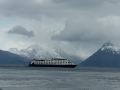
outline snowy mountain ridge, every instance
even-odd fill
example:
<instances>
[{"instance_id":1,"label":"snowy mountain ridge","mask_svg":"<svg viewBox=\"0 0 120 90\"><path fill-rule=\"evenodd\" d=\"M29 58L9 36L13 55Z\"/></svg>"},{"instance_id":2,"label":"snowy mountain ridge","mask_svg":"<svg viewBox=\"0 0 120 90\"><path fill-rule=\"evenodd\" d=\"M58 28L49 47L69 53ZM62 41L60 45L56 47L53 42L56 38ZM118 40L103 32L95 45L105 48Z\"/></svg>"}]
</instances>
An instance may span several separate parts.
<instances>
[{"instance_id":1,"label":"snowy mountain ridge","mask_svg":"<svg viewBox=\"0 0 120 90\"><path fill-rule=\"evenodd\" d=\"M39 46L40 45L34 44L25 49L21 49L20 51L16 48L10 48L8 51L12 53L17 54L21 56L24 56L31 59L35 58L39 59L40 57L49 58L55 55L50 54L48 51L46 51Z\"/></svg>"},{"instance_id":2,"label":"snowy mountain ridge","mask_svg":"<svg viewBox=\"0 0 120 90\"><path fill-rule=\"evenodd\" d=\"M21 55L20 51L16 48L11 48L10 47L9 52L11 52L15 54Z\"/></svg>"},{"instance_id":3,"label":"snowy mountain ridge","mask_svg":"<svg viewBox=\"0 0 120 90\"><path fill-rule=\"evenodd\" d=\"M37 58L35 59L46 58L51 58L58 57L59 55L59 57L68 59L72 61L77 64L78 62L79 64L82 60L83 59L78 56L72 55L67 54L65 51L58 47L53 49L55 50L54 51L55 53L50 52L46 50L45 50L38 45L36 44L34 44L25 49L21 49L20 51L16 48L10 48L8 51L15 54L26 57L30 59Z\"/></svg>"},{"instance_id":4,"label":"snowy mountain ridge","mask_svg":"<svg viewBox=\"0 0 120 90\"><path fill-rule=\"evenodd\" d=\"M43 52L43 50L38 44L34 44L30 46L27 48L27 51L38 50L38 51L42 50Z\"/></svg>"}]
</instances>

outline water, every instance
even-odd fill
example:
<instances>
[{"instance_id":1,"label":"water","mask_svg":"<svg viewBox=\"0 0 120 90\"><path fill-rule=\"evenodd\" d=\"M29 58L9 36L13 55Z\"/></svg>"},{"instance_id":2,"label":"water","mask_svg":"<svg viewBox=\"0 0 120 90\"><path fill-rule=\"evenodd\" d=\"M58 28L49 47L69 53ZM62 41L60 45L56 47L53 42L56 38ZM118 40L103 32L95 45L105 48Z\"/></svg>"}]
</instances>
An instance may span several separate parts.
<instances>
[{"instance_id":1,"label":"water","mask_svg":"<svg viewBox=\"0 0 120 90\"><path fill-rule=\"evenodd\" d=\"M111 69L113 68L108 69L102 68L82 68L78 67L74 68L51 68L43 67L45 68L37 67L9 67L5 66L7 67L0 67L0 88L2 88L2 90L120 90L120 69Z\"/></svg>"}]
</instances>

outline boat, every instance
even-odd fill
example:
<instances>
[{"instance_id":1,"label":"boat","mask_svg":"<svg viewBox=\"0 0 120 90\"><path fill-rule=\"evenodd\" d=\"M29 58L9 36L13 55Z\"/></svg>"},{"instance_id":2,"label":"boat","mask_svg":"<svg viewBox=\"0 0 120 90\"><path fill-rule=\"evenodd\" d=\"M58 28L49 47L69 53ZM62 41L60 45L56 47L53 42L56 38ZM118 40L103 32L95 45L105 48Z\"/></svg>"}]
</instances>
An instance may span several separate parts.
<instances>
[{"instance_id":1,"label":"boat","mask_svg":"<svg viewBox=\"0 0 120 90\"><path fill-rule=\"evenodd\" d=\"M78 65L76 65L74 63L67 59L61 58L55 58L47 59L44 58L40 59L34 59L29 62L29 66L32 67L63 67L74 68Z\"/></svg>"}]
</instances>

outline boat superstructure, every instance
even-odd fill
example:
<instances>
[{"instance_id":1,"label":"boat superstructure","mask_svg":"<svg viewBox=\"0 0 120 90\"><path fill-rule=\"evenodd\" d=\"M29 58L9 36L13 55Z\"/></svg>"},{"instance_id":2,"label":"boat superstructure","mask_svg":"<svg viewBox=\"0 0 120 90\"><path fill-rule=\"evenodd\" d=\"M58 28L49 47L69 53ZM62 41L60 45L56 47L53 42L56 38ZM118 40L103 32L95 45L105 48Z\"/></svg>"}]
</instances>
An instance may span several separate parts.
<instances>
[{"instance_id":1,"label":"boat superstructure","mask_svg":"<svg viewBox=\"0 0 120 90\"><path fill-rule=\"evenodd\" d=\"M29 66L40 67L73 67L78 66L74 64L74 63L67 59L61 58L54 58L48 59L42 58L44 59L34 59L29 62Z\"/></svg>"}]
</instances>

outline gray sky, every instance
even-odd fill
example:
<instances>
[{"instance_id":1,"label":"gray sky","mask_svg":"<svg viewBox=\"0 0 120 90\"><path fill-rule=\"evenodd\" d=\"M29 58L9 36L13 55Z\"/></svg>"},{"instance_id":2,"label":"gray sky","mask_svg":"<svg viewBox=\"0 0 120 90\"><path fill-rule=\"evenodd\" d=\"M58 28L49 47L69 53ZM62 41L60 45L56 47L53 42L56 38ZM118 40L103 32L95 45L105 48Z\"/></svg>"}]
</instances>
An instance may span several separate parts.
<instances>
[{"instance_id":1,"label":"gray sky","mask_svg":"<svg viewBox=\"0 0 120 90\"><path fill-rule=\"evenodd\" d=\"M116 46L120 47L120 14L119 10L120 6L120 0L0 0L0 31L1 29L0 38L0 49L4 50L8 50L10 48L16 47L19 49L27 48L29 46L36 43L40 45L44 49L52 51L52 50L55 46L59 46L67 52L73 54L81 56L85 58L91 55L95 52L105 43L109 41L113 42Z\"/></svg>"}]
</instances>

